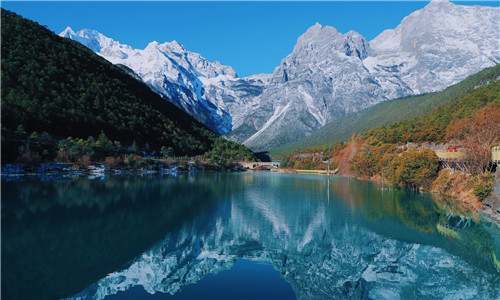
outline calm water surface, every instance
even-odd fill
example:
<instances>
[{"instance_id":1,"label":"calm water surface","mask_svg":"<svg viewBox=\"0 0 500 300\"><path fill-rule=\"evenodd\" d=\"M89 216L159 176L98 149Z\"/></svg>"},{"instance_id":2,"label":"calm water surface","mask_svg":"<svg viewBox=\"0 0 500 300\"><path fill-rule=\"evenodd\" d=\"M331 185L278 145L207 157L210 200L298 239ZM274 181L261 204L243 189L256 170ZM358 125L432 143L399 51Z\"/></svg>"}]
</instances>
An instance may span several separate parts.
<instances>
[{"instance_id":1,"label":"calm water surface","mask_svg":"<svg viewBox=\"0 0 500 300\"><path fill-rule=\"evenodd\" d=\"M296 299L500 299L500 227L482 216L445 202L434 202L429 196L402 189L382 188L369 182L334 177L329 184L324 176L289 175L264 173L202 174L171 176L87 178L43 181L37 180L10 181L2 180L2 227L1 231L2 269L2 299L208 299Z\"/></svg>"}]
</instances>

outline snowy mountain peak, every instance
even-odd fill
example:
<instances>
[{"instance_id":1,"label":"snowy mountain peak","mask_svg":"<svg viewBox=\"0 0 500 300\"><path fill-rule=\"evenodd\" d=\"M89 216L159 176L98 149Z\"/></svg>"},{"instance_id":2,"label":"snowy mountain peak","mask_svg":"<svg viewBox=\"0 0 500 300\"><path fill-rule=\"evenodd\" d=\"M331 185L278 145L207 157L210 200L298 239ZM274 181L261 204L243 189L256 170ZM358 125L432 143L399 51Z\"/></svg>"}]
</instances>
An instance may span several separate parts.
<instances>
[{"instance_id":1,"label":"snowy mountain peak","mask_svg":"<svg viewBox=\"0 0 500 300\"><path fill-rule=\"evenodd\" d=\"M318 23L312 26L303 34L298 38L295 48L308 47L321 44L326 44L336 39L341 35L334 27L328 26L323 26Z\"/></svg>"},{"instance_id":2,"label":"snowy mountain peak","mask_svg":"<svg viewBox=\"0 0 500 300\"><path fill-rule=\"evenodd\" d=\"M76 35L76 33L72 30L70 26L67 26L65 30L63 30L60 34L60 36L66 37L70 35Z\"/></svg>"},{"instance_id":3,"label":"snowy mountain peak","mask_svg":"<svg viewBox=\"0 0 500 300\"><path fill-rule=\"evenodd\" d=\"M364 59L369 56L373 54L373 52L370 47L369 43L364 36L355 31L352 30L344 34L345 41L344 48L345 46L346 55L351 56L356 56L361 59Z\"/></svg>"},{"instance_id":4,"label":"snowy mountain peak","mask_svg":"<svg viewBox=\"0 0 500 300\"><path fill-rule=\"evenodd\" d=\"M230 133L229 138L260 150L266 150L292 142L304 137L333 120L385 100L442 90L485 68L500 63L500 29L498 25L500 11L499 7L475 6L463 6L444 1L434 1L404 18L396 28L386 30L370 42L358 32L352 31L342 34L333 27L316 23L299 36L293 50L275 69L273 73L239 78L233 69L218 62L211 62L197 53L191 52L176 41L164 43L152 42L143 50L135 49L112 40L95 31L83 30L76 33L69 27L60 35L79 41L113 63L128 66L155 91L181 108L218 133Z\"/></svg>"},{"instance_id":5,"label":"snowy mountain peak","mask_svg":"<svg viewBox=\"0 0 500 300\"><path fill-rule=\"evenodd\" d=\"M224 134L232 129L233 118L228 112L246 97L253 96L262 90L263 80L239 79L233 67L222 65L219 61L211 62L199 54L189 51L177 41L167 42L161 44L156 41L151 42L142 50L133 48L115 41L94 30L85 29L75 32L68 28L59 35L78 41L112 63L124 65L130 68L147 84L156 92L176 105L219 134ZM231 92L226 92L226 86L235 86Z\"/></svg>"},{"instance_id":6,"label":"snowy mountain peak","mask_svg":"<svg viewBox=\"0 0 500 300\"><path fill-rule=\"evenodd\" d=\"M183 45L180 44L175 40L171 42L165 42L161 44L156 41L154 41L148 44L146 48L154 49L162 51L173 52L179 54L184 54L188 52Z\"/></svg>"},{"instance_id":7,"label":"snowy mountain peak","mask_svg":"<svg viewBox=\"0 0 500 300\"><path fill-rule=\"evenodd\" d=\"M95 30L83 29L75 33L72 29L68 26L64 31L59 34L59 36L69 38L77 41L94 51L97 52L101 51L101 49L115 45L119 45L119 43L110 38L107 37Z\"/></svg>"},{"instance_id":8,"label":"snowy mountain peak","mask_svg":"<svg viewBox=\"0 0 500 300\"><path fill-rule=\"evenodd\" d=\"M317 21L314 25L309 28L307 28L309 29L305 32L310 31L320 30L324 27L318 22Z\"/></svg>"},{"instance_id":9,"label":"snowy mountain peak","mask_svg":"<svg viewBox=\"0 0 500 300\"><path fill-rule=\"evenodd\" d=\"M445 10L449 8L450 7L455 7L459 6L447 0L433 0L428 3L423 9L431 9L431 10L435 9L439 10L443 9Z\"/></svg>"},{"instance_id":10,"label":"snowy mountain peak","mask_svg":"<svg viewBox=\"0 0 500 300\"><path fill-rule=\"evenodd\" d=\"M294 53L304 52L308 55L314 52L321 52L320 56L329 56L327 52L339 52L348 56L354 56L363 59L372 54L368 41L360 34L352 30L343 35L333 27L329 26L323 26L317 23L311 27L302 35L298 38L296 46L294 48Z\"/></svg>"},{"instance_id":11,"label":"snowy mountain peak","mask_svg":"<svg viewBox=\"0 0 500 300\"><path fill-rule=\"evenodd\" d=\"M275 70L270 84L247 116L248 121L241 126L249 135L241 134L242 129L236 128L229 137L260 150L266 150L296 140L300 133L305 136L328 122L348 113L353 112L385 100L441 90L485 68L500 63L500 46L499 8L482 6L464 6L446 2L433 2L406 17L395 29L386 30L370 42L357 32L351 31L343 35L333 27L316 24L299 37L292 53L285 58Z\"/></svg>"},{"instance_id":12,"label":"snowy mountain peak","mask_svg":"<svg viewBox=\"0 0 500 300\"><path fill-rule=\"evenodd\" d=\"M173 48L185 50L184 46L180 44L175 40L174 40L168 44L173 47Z\"/></svg>"},{"instance_id":13,"label":"snowy mountain peak","mask_svg":"<svg viewBox=\"0 0 500 300\"><path fill-rule=\"evenodd\" d=\"M415 94L438 91L465 78L470 75L500 62L500 53L499 46L500 29L498 25L500 11L499 7L473 6L462 6L447 2L432 2L422 9L414 12L402 20L401 24L394 29L386 30L369 43L376 54L376 58L370 57L364 61L368 69L379 72L379 77L392 77L397 71L400 77L411 90Z\"/></svg>"},{"instance_id":14,"label":"snowy mountain peak","mask_svg":"<svg viewBox=\"0 0 500 300\"><path fill-rule=\"evenodd\" d=\"M148 44L145 49L154 49L158 48L159 44L160 45L157 41L153 41L149 43Z\"/></svg>"}]
</instances>

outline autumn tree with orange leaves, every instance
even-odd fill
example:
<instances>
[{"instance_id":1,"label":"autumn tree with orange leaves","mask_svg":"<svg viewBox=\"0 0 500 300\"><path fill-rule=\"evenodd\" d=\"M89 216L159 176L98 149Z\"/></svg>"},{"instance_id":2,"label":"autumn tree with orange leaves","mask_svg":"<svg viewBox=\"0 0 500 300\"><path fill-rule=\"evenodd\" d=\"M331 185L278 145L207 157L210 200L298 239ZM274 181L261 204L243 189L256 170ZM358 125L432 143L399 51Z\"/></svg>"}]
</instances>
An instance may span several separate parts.
<instances>
[{"instance_id":1,"label":"autumn tree with orange leaves","mask_svg":"<svg viewBox=\"0 0 500 300\"><path fill-rule=\"evenodd\" d=\"M470 172L476 174L484 173L486 166L490 163L491 157L491 148L497 144L500 140L500 105L496 104L491 104L479 110L469 117L455 121L449 124L446 129L446 139L455 141L463 147L468 148L467 155L467 164Z\"/></svg>"}]
</instances>

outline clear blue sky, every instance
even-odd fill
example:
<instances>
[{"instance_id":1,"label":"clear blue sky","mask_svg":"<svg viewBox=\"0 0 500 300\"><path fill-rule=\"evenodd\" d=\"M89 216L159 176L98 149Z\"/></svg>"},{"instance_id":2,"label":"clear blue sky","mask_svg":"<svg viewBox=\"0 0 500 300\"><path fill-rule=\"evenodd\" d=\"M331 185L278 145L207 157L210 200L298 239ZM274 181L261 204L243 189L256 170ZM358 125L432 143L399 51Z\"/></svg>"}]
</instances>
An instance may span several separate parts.
<instances>
[{"instance_id":1,"label":"clear blue sky","mask_svg":"<svg viewBox=\"0 0 500 300\"><path fill-rule=\"evenodd\" d=\"M211 61L218 60L223 64L232 66L241 77L259 73L271 73L281 60L291 52L299 36L317 22L337 28L342 34L353 29L370 40L385 29L394 28L410 13L427 5L427 1L407 2L363 2L359 1L343 2L37 2L22 2L2 1L2 6L51 29L58 34L69 25L75 31L85 28L94 29L113 39L136 48L142 49L153 40L161 42L176 40L191 51L199 53ZM499 1L455 2L462 5L476 5L499 6Z\"/></svg>"}]
</instances>

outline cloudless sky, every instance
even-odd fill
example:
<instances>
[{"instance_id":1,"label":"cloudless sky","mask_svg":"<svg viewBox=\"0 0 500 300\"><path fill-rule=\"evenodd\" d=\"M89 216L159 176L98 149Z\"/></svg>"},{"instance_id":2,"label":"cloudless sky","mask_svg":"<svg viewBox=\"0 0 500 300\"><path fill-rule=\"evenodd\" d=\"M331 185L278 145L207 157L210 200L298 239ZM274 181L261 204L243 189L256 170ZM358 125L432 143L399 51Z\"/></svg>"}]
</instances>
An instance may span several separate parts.
<instances>
[{"instance_id":1,"label":"cloudless sky","mask_svg":"<svg viewBox=\"0 0 500 300\"><path fill-rule=\"evenodd\" d=\"M232 66L241 77L259 73L271 73L281 60L292 51L298 37L317 22L323 25L333 26L342 33L354 30L371 40L384 30L395 28L404 17L428 4L428 1L404 2L376 2L372 1L328 2L95 2L24 2L2 1L1 6L49 28L58 34L68 26L77 31L84 28L94 29L123 44L142 49L151 41L162 42L176 40L190 51L199 53L211 61L218 60L223 64ZM456 3L462 5L474 5L499 6L500 1L461 1Z\"/></svg>"}]
</instances>

